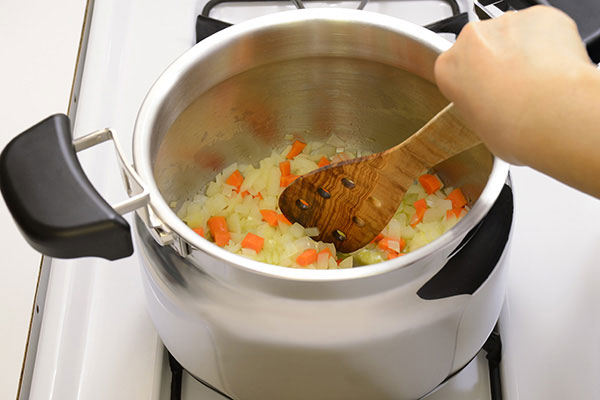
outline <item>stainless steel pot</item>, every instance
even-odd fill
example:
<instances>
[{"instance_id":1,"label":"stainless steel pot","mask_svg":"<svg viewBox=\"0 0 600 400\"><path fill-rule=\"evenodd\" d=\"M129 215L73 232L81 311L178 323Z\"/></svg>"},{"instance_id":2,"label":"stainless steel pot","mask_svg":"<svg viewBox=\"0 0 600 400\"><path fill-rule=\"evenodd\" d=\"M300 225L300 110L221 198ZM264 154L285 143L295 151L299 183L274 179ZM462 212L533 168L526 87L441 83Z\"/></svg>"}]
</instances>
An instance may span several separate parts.
<instances>
[{"instance_id":1,"label":"stainless steel pot","mask_svg":"<svg viewBox=\"0 0 600 400\"><path fill-rule=\"evenodd\" d=\"M235 161L256 162L284 142L284 135L299 133L308 140L322 140L334 132L351 146L379 151L399 143L448 103L433 84L433 67L436 57L451 44L428 30L394 18L362 11L309 9L270 15L227 28L195 46L172 64L150 90L140 110L135 127L133 148L135 168L122 164L131 199L113 210L95 192L76 163L75 151L112 137L107 129L71 144L68 124L61 118L49 119L25 132L5 149L0 160L0 183L5 199L27 239L39 250L58 257L96 255L113 259L131 254L127 222L118 214L137 208L136 232L150 314L165 345L189 372L235 399L415 399L427 393L468 362L476 354L491 331L500 312L504 290L503 259L512 223L512 194L507 182L508 167L481 145L436 166L436 171L446 184L463 187L473 209L457 225L434 242L403 257L372 266L343 270L298 270L259 263L230 253L201 238L176 217L169 204L188 198L214 177L218 169ZM31 161L30 147L41 141L51 156ZM40 173L49 181L21 187ZM68 200L77 205L66 210Z\"/></svg>"}]
</instances>

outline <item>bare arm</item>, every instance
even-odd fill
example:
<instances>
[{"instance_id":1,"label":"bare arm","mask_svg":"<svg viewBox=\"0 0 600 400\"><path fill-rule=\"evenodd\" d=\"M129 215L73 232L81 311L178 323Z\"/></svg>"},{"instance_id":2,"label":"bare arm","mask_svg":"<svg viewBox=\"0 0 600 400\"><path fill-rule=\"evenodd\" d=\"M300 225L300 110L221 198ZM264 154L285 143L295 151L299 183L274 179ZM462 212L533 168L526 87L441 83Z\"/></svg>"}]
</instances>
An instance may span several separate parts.
<instances>
[{"instance_id":1,"label":"bare arm","mask_svg":"<svg viewBox=\"0 0 600 400\"><path fill-rule=\"evenodd\" d=\"M438 85L443 94L454 102L466 124L470 126L496 155L511 163L528 165L569 185L600 198L600 72L589 59L573 21L559 10L538 6L516 13L508 13L497 19L467 24L454 46L438 58L435 67L435 74Z\"/></svg>"}]
</instances>

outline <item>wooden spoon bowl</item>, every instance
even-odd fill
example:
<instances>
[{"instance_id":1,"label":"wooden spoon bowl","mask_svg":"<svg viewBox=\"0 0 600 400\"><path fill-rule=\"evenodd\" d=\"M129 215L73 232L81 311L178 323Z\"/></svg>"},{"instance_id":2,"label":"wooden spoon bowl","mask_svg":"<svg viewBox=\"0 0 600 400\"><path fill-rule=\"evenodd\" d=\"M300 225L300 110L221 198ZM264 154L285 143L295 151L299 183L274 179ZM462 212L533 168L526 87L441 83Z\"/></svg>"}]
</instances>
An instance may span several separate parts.
<instances>
[{"instance_id":1,"label":"wooden spoon bowl","mask_svg":"<svg viewBox=\"0 0 600 400\"><path fill-rule=\"evenodd\" d=\"M380 153L328 165L301 176L288 186L282 193L279 199L279 205L282 212L291 222L297 222L306 227L318 227L319 233L315 240L333 243L338 251L348 253L359 249L367 244L384 229L397 210L407 189L422 172L447 159L480 143L479 137L465 127L457 116L451 102L424 126L399 145Z\"/></svg>"}]
</instances>

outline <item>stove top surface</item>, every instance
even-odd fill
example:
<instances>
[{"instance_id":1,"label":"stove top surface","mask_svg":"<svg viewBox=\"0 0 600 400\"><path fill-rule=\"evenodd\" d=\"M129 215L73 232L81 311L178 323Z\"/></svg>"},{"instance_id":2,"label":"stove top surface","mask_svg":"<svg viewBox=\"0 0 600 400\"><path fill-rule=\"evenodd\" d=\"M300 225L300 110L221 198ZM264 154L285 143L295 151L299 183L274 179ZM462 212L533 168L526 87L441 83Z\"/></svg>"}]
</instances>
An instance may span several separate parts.
<instances>
[{"instance_id":1,"label":"stove top surface","mask_svg":"<svg viewBox=\"0 0 600 400\"><path fill-rule=\"evenodd\" d=\"M52 260L48 290L43 311L44 316L30 392L30 399L167 399L170 374L165 350L146 311L138 259L134 256L113 263L98 259ZM146 93L163 70L175 59L195 44L195 22L205 5L205 1L152 2L137 0L126 1L95 1L90 36L73 135L79 137L103 127L112 127L127 154L131 154L131 137L137 112ZM512 366L507 375L510 388L503 398L590 398L597 390L598 352L593 352L587 344L600 335L600 324L594 325L585 315L597 315L589 305L600 301L599 291L585 291L592 299L572 305L581 313L563 312L572 324L553 324L550 316L539 319L540 327L554 327L548 332L560 332L578 337L576 343L569 344L569 352L553 352L556 343L563 343L555 334L553 343L548 342L531 352L539 357L546 357L556 376L565 375L578 384L570 385L551 380L547 390L539 388L546 375L536 372L535 363L521 354L530 354L522 337L527 338L527 343L537 343L541 335L527 312L534 312L527 304L538 304L557 313L564 311L553 302L557 296L553 292L532 303L526 295L532 288L523 288L523 277L532 278L528 282L539 282L533 268L540 263L530 255L536 247L535 235L519 221L539 224L543 217L526 220L533 213L519 214L519 201L524 201L518 183L541 188L542 193L552 193L554 199L577 201L579 211L600 219L600 208L586 198L547 181L543 177L516 169L515 199L517 216L514 242L527 239L527 245L515 246L510 260L521 267L514 276L509 294L522 308L511 307L504 314L504 322L512 318L514 328L509 332L508 356L502 364ZM100 193L112 204L126 197L119 178L119 171L110 146L100 146L79 155L83 168ZM489 389L485 358L481 353L473 362L444 387L431 394L427 399L489 399ZM395 1L369 1L365 9L392 14L424 25L453 14L446 1ZM599 281L599 273L589 249L597 249L593 242L599 235L579 237L576 244L562 243L567 248L577 250L567 259L543 253L544 266L566 263L581 265L579 279L586 275L585 282ZM239 4L222 4L215 7L209 16L234 23L265 12L288 10L293 6L258 3L262 11ZM220 398L188 375L182 379L183 398ZM545 274L544 285L574 285L573 274L550 268ZM517 388L517 371L531 375L533 384L519 389L524 397L520 397ZM359 6L357 2L309 2L307 7ZM564 354L566 362L563 366L552 354ZM576 361L582 367L577 374L569 372ZM525 198L528 207L537 201L537 195ZM460 1L461 11L466 9L466 1ZM590 226L584 226L585 232L593 233ZM586 329L580 329L583 320L588 324Z\"/></svg>"}]
</instances>

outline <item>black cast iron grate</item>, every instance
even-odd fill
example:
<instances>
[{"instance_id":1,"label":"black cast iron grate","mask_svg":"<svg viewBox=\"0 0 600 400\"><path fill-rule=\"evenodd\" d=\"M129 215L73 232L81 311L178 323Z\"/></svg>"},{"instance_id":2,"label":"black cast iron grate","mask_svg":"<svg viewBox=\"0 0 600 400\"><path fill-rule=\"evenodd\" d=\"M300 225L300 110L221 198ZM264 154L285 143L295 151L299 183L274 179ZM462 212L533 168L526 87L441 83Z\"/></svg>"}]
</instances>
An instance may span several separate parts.
<instances>
[{"instance_id":1,"label":"black cast iron grate","mask_svg":"<svg viewBox=\"0 0 600 400\"><path fill-rule=\"evenodd\" d=\"M212 10L217 6L224 3L254 3L258 2L263 3L267 2L288 3L288 0L209 0L204 7L201 15L205 17L209 17ZM440 0L450 5L454 17L460 13L460 8L458 2L455 0ZM323 1L321 0L289 0L298 8L304 8L303 1ZM363 10L369 0L361 0L359 6L357 7L359 10ZM397 1L402 1L400 0L394 0Z\"/></svg>"},{"instance_id":2,"label":"black cast iron grate","mask_svg":"<svg viewBox=\"0 0 600 400\"><path fill-rule=\"evenodd\" d=\"M231 23L211 18L210 15L211 11L220 4L232 3L288 3L290 1L298 8L304 8L302 1L308 2L313 1L321 1L321 0L209 0L198 17L196 23L196 43L219 31L232 25ZM452 16L425 26L427 28L437 33L447 33L458 34L462 28L468 21L468 16L466 12L461 13L457 0L440 0L449 4L452 10ZM361 0L358 9L363 9L369 0ZM395 1L403 1L401 0L392 0Z\"/></svg>"},{"instance_id":3,"label":"black cast iron grate","mask_svg":"<svg viewBox=\"0 0 600 400\"><path fill-rule=\"evenodd\" d=\"M538 4L544 4L551 5L562 10L571 16L577 24L580 33L586 45L588 53L593 62L600 63L600 1L594 0L482 0L477 1L482 6L493 5L502 11L523 9ZM277 2L286 4L289 0L210 0L203 9L202 14L198 16L196 24L196 43L209 36L231 25L230 23L210 18L210 13L216 6L226 3L253 3L260 2L265 3ZM449 33L458 34L462 28L468 21L467 13L460 13L459 6L456 0L442 0L449 4L452 9L453 16L425 26L427 28L438 33ZM298 8L304 8L302 1L319 1L317 0L290 0ZM481 19L490 18L476 6L475 10ZM361 0L358 8L363 9L369 0Z\"/></svg>"}]
</instances>

